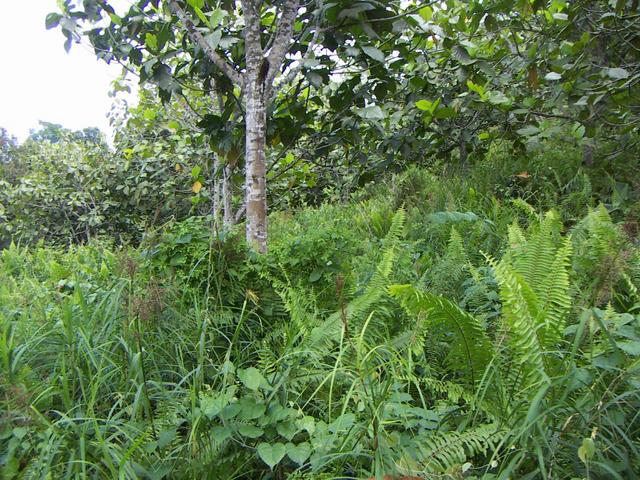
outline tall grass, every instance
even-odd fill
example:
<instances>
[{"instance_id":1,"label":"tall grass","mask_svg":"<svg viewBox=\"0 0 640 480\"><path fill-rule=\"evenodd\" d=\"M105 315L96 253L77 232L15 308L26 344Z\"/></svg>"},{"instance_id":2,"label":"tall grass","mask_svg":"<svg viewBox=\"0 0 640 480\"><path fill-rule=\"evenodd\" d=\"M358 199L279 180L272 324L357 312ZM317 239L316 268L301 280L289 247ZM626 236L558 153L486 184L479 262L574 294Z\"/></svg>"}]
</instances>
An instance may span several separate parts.
<instances>
[{"instance_id":1,"label":"tall grass","mask_svg":"<svg viewBox=\"0 0 640 480\"><path fill-rule=\"evenodd\" d=\"M598 207L578 169L548 173L543 163L528 162L532 183L504 183L523 167L501 162L498 151L492 165L481 164L462 180L415 169L359 194L352 203L272 216L272 251L259 259L245 253L232 231L224 238L208 233L205 220L191 219L149 238L140 248L115 250L97 244L68 248L11 246L0 253L1 470L3 478L383 478L387 475L439 478L638 478L640 438L640 333L639 306L640 252L616 222L627 221L617 209ZM565 273L567 308L551 309L542 299L546 279L538 284L520 267L543 262L532 239L542 231L552 240L551 259L561 244L574 251L566 262L550 263L546 273L552 280ZM412 290L434 302L427 308L407 308L388 288L395 284L413 284ZM530 336L515 337L524 311L547 314ZM557 228L542 230L539 212L558 205ZM485 349L469 363L461 346L466 334ZM538 358L544 372L529 369ZM531 355L534 338L540 351Z\"/></svg>"}]
</instances>

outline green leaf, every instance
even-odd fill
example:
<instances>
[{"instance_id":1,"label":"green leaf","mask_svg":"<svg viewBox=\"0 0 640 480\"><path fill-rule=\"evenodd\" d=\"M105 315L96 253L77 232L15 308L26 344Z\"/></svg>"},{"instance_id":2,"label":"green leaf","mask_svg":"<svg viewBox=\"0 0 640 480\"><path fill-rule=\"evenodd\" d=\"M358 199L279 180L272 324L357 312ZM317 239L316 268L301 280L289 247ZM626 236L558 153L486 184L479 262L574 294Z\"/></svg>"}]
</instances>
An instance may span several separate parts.
<instances>
[{"instance_id":1,"label":"green leaf","mask_svg":"<svg viewBox=\"0 0 640 480\"><path fill-rule=\"evenodd\" d=\"M550 72L546 74L544 78L549 81L556 81L561 79L562 77L559 73L555 72Z\"/></svg>"},{"instance_id":2,"label":"green leaf","mask_svg":"<svg viewBox=\"0 0 640 480\"><path fill-rule=\"evenodd\" d=\"M212 419L219 414L228 403L228 400L225 395L221 394L214 396L208 396L201 399L200 404L200 408L203 413L207 418Z\"/></svg>"},{"instance_id":3,"label":"green leaf","mask_svg":"<svg viewBox=\"0 0 640 480\"><path fill-rule=\"evenodd\" d=\"M190 233L186 233L176 238L174 241L175 244L185 244L190 243L193 237L194 236Z\"/></svg>"},{"instance_id":4,"label":"green leaf","mask_svg":"<svg viewBox=\"0 0 640 480\"><path fill-rule=\"evenodd\" d=\"M627 341L623 341L617 342L617 346L626 353L631 356L640 356L640 341L635 341L629 340Z\"/></svg>"},{"instance_id":5,"label":"green leaf","mask_svg":"<svg viewBox=\"0 0 640 480\"><path fill-rule=\"evenodd\" d=\"M539 128L532 125L528 125L516 131L519 135L524 136L530 136L535 135L539 133Z\"/></svg>"},{"instance_id":6,"label":"green leaf","mask_svg":"<svg viewBox=\"0 0 640 480\"><path fill-rule=\"evenodd\" d=\"M385 58L385 57L384 53L380 50L374 47L370 46L363 46L362 49L368 56L380 62L384 62Z\"/></svg>"},{"instance_id":7,"label":"green leaf","mask_svg":"<svg viewBox=\"0 0 640 480\"><path fill-rule=\"evenodd\" d=\"M318 269L314 269L309 276L309 282L313 283L317 281L321 278L322 274L322 271Z\"/></svg>"},{"instance_id":8,"label":"green leaf","mask_svg":"<svg viewBox=\"0 0 640 480\"><path fill-rule=\"evenodd\" d=\"M492 91L488 93L488 99L489 103L496 105L511 105L512 100L503 93L498 91Z\"/></svg>"},{"instance_id":9,"label":"green leaf","mask_svg":"<svg viewBox=\"0 0 640 480\"><path fill-rule=\"evenodd\" d=\"M191 171L191 175L193 179L197 179L199 176L202 170L200 166L194 166Z\"/></svg>"},{"instance_id":10,"label":"green leaf","mask_svg":"<svg viewBox=\"0 0 640 480\"><path fill-rule=\"evenodd\" d=\"M281 422L276 425L276 429L279 435L280 435L288 440L290 440L294 437L298 430L295 424L289 421L290 422Z\"/></svg>"},{"instance_id":11,"label":"green leaf","mask_svg":"<svg viewBox=\"0 0 640 480\"><path fill-rule=\"evenodd\" d=\"M610 78L619 80L628 78L631 74L626 70L622 68L609 68L605 70L607 74Z\"/></svg>"},{"instance_id":12,"label":"green leaf","mask_svg":"<svg viewBox=\"0 0 640 480\"><path fill-rule=\"evenodd\" d=\"M201 9L204 7L205 1L206 0L187 0L187 3L195 9Z\"/></svg>"},{"instance_id":13,"label":"green leaf","mask_svg":"<svg viewBox=\"0 0 640 480\"><path fill-rule=\"evenodd\" d=\"M316 429L314 417L308 416L304 416L304 417L295 421L297 426L299 430L305 430L310 434L308 435L313 435Z\"/></svg>"},{"instance_id":14,"label":"green leaf","mask_svg":"<svg viewBox=\"0 0 640 480\"><path fill-rule=\"evenodd\" d=\"M211 27L215 29L216 28L220 25L226 16L227 12L221 9L214 9L210 14L209 22Z\"/></svg>"},{"instance_id":15,"label":"green leaf","mask_svg":"<svg viewBox=\"0 0 640 480\"><path fill-rule=\"evenodd\" d=\"M146 120L150 120L151 121L155 120L156 116L157 115L155 110L150 109L146 109L143 114L143 116Z\"/></svg>"},{"instance_id":16,"label":"green leaf","mask_svg":"<svg viewBox=\"0 0 640 480\"><path fill-rule=\"evenodd\" d=\"M420 16L423 20L428 21L432 18L433 14L433 10L430 6L426 6L422 8L418 11L418 12Z\"/></svg>"},{"instance_id":17,"label":"green leaf","mask_svg":"<svg viewBox=\"0 0 640 480\"><path fill-rule=\"evenodd\" d=\"M243 436L249 438L253 439L258 438L263 435L264 431L261 429L253 425L245 424L247 425L241 425L238 429L238 433Z\"/></svg>"},{"instance_id":18,"label":"green leaf","mask_svg":"<svg viewBox=\"0 0 640 480\"><path fill-rule=\"evenodd\" d=\"M359 109L358 115L365 119L372 120L381 120L386 118L386 114L380 107L376 105L371 105L373 106L368 106L364 108Z\"/></svg>"},{"instance_id":19,"label":"green leaf","mask_svg":"<svg viewBox=\"0 0 640 480\"><path fill-rule=\"evenodd\" d=\"M592 438L586 437L588 438L584 438L581 446L578 450L578 455L581 461L586 464L592 459L595 453L595 444Z\"/></svg>"},{"instance_id":20,"label":"green leaf","mask_svg":"<svg viewBox=\"0 0 640 480\"><path fill-rule=\"evenodd\" d=\"M241 410L241 406L237 403L229 403L231 404L225 406L220 414L220 417L224 420L229 420L236 416Z\"/></svg>"},{"instance_id":21,"label":"green leaf","mask_svg":"<svg viewBox=\"0 0 640 480\"><path fill-rule=\"evenodd\" d=\"M214 426L211 431L211 433L216 442L219 444L221 443L231 436L232 432L229 427L219 426Z\"/></svg>"},{"instance_id":22,"label":"green leaf","mask_svg":"<svg viewBox=\"0 0 640 480\"><path fill-rule=\"evenodd\" d=\"M345 431L349 429L354 424L355 420L355 415L352 413L345 413L337 418L330 424L328 426L328 430L333 433Z\"/></svg>"},{"instance_id":23,"label":"green leaf","mask_svg":"<svg viewBox=\"0 0 640 480\"><path fill-rule=\"evenodd\" d=\"M286 453L286 447L281 443L269 444L264 442L259 444L257 448L257 452L259 456L271 469L280 462Z\"/></svg>"},{"instance_id":24,"label":"green leaf","mask_svg":"<svg viewBox=\"0 0 640 480\"><path fill-rule=\"evenodd\" d=\"M287 455L291 460L301 466L309 457L311 453L311 447L308 442L304 442L299 444L295 445L291 443L287 443L286 447L286 451Z\"/></svg>"},{"instance_id":25,"label":"green leaf","mask_svg":"<svg viewBox=\"0 0 640 480\"><path fill-rule=\"evenodd\" d=\"M266 382L263 376L259 370L253 367L246 369L238 369L238 376L242 383L249 389L254 391L258 390L261 384Z\"/></svg>"},{"instance_id":26,"label":"green leaf","mask_svg":"<svg viewBox=\"0 0 640 480\"><path fill-rule=\"evenodd\" d=\"M222 36L222 32L220 29L216 30L212 33L206 36L205 38L207 42L211 47L211 48L215 50L219 45Z\"/></svg>"},{"instance_id":27,"label":"green leaf","mask_svg":"<svg viewBox=\"0 0 640 480\"><path fill-rule=\"evenodd\" d=\"M9 457L8 459L4 460L4 465L0 466L0 474L2 478L11 479L16 477L20 471L20 462L17 458L13 457Z\"/></svg>"},{"instance_id":28,"label":"green leaf","mask_svg":"<svg viewBox=\"0 0 640 480\"><path fill-rule=\"evenodd\" d=\"M145 38L145 43L150 49L156 51L158 48L157 36L151 33L146 33Z\"/></svg>"},{"instance_id":29,"label":"green leaf","mask_svg":"<svg viewBox=\"0 0 640 480\"><path fill-rule=\"evenodd\" d=\"M164 430L159 433L158 440L158 447L161 449L165 448L168 445L176 438L177 432L175 428L173 428L168 430Z\"/></svg>"},{"instance_id":30,"label":"green leaf","mask_svg":"<svg viewBox=\"0 0 640 480\"><path fill-rule=\"evenodd\" d=\"M122 19L122 18L117 15L113 13L109 13L109 15L111 22L115 24L120 26L123 24Z\"/></svg>"},{"instance_id":31,"label":"green leaf","mask_svg":"<svg viewBox=\"0 0 640 480\"><path fill-rule=\"evenodd\" d=\"M416 107L421 110L423 111L427 111L431 112L432 108L433 102L423 99L416 102Z\"/></svg>"},{"instance_id":32,"label":"green leaf","mask_svg":"<svg viewBox=\"0 0 640 480\"><path fill-rule=\"evenodd\" d=\"M481 85L477 84L470 80L467 80L466 84L467 84L468 89L473 92L478 93L482 98L485 94L485 88Z\"/></svg>"},{"instance_id":33,"label":"green leaf","mask_svg":"<svg viewBox=\"0 0 640 480\"><path fill-rule=\"evenodd\" d=\"M57 13L50 13L46 16L45 23L46 29L49 29L54 28L58 26L62 17L62 15Z\"/></svg>"},{"instance_id":34,"label":"green leaf","mask_svg":"<svg viewBox=\"0 0 640 480\"><path fill-rule=\"evenodd\" d=\"M456 112L452 107L444 107L437 110L436 109L435 115L434 115L436 119L445 119L455 117L457 113Z\"/></svg>"},{"instance_id":35,"label":"green leaf","mask_svg":"<svg viewBox=\"0 0 640 480\"><path fill-rule=\"evenodd\" d=\"M243 397L239 403L241 410L239 415L241 419L246 420L251 420L259 418L265 414L266 408L266 404L257 402L256 399L249 397Z\"/></svg>"},{"instance_id":36,"label":"green leaf","mask_svg":"<svg viewBox=\"0 0 640 480\"><path fill-rule=\"evenodd\" d=\"M196 14L201 21L206 24L208 24L208 20L201 9L202 8L194 7L194 10Z\"/></svg>"},{"instance_id":37,"label":"green leaf","mask_svg":"<svg viewBox=\"0 0 640 480\"><path fill-rule=\"evenodd\" d=\"M484 24L486 29L493 32L497 31L499 27L497 22L494 16L490 15L487 15L484 20Z\"/></svg>"},{"instance_id":38,"label":"green leaf","mask_svg":"<svg viewBox=\"0 0 640 480\"><path fill-rule=\"evenodd\" d=\"M465 65L469 65L474 63L477 61L471 57L466 48L461 45L456 45L453 49L453 55L461 64Z\"/></svg>"}]
</instances>

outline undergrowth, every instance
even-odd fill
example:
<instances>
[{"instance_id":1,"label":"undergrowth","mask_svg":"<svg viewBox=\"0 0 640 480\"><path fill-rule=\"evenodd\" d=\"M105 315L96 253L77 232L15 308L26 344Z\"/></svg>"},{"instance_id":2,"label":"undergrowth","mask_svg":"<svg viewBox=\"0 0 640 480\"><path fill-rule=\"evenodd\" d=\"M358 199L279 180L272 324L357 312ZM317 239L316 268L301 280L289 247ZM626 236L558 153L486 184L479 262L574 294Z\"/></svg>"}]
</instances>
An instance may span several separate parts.
<instances>
[{"instance_id":1,"label":"undergrowth","mask_svg":"<svg viewBox=\"0 0 640 480\"><path fill-rule=\"evenodd\" d=\"M595 180L579 166L553 171L541 160L529 161L527 175L495 153L491 163L478 165L462 180L415 168L357 193L352 202L272 215L270 253L258 258L246 252L236 231L214 236L206 218L193 218L150 233L139 248L115 248L97 243L67 248L12 245L0 253L0 442L2 478L309 478L638 478L640 469L640 251L632 228L636 199L620 200L602 177Z\"/></svg>"}]
</instances>

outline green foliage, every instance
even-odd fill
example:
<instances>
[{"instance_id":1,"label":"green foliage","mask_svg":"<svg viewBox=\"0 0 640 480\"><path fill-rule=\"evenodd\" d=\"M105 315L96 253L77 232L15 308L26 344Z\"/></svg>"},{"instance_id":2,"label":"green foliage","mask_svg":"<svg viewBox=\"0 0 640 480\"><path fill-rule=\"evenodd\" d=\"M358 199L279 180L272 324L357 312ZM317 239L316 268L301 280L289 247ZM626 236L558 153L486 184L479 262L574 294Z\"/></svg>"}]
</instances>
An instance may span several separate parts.
<instances>
[{"instance_id":1,"label":"green foliage","mask_svg":"<svg viewBox=\"0 0 640 480\"><path fill-rule=\"evenodd\" d=\"M109 237L118 243L138 242L145 230L172 217L184 218L193 210L190 191L191 181L184 169L176 170L176 163L183 159L179 156L153 155L138 148L124 155L111 153L105 144L77 138L71 134L62 132L55 142L48 140L46 135L36 137L15 148L9 162L0 169L0 244L9 244L11 240L26 244L43 239L56 244L81 243L96 237Z\"/></svg>"},{"instance_id":2,"label":"green foliage","mask_svg":"<svg viewBox=\"0 0 640 480\"><path fill-rule=\"evenodd\" d=\"M432 341L441 336L438 340L446 342L449 346L449 352L446 360L449 365L451 372L459 371L467 373L471 385L475 384L481 380L487 367L494 356L493 348L482 324L475 318L445 298L417 290L407 285L397 285L390 287L390 292L401 304L408 314L417 317L418 322L413 333L414 338L423 340L428 336Z\"/></svg>"},{"instance_id":3,"label":"green foliage","mask_svg":"<svg viewBox=\"0 0 640 480\"><path fill-rule=\"evenodd\" d=\"M361 191L355 201L271 216L272 250L259 258L247 253L235 230L217 233L210 217L193 217L149 231L138 248L102 246L94 239L86 246L9 246L0 256L0 400L5 420L0 434L2 474L6 477L223 478L239 476L309 478L406 476L455 478L540 477L632 478L638 468L640 324L638 320L638 251L604 206L582 211L537 213L553 195L545 180L531 190L535 196L495 198L495 184L478 180L488 166L483 164L466 179L413 170ZM313 282L311 275L317 267L322 273ZM607 270L608 258L620 258Z\"/></svg>"}]
</instances>

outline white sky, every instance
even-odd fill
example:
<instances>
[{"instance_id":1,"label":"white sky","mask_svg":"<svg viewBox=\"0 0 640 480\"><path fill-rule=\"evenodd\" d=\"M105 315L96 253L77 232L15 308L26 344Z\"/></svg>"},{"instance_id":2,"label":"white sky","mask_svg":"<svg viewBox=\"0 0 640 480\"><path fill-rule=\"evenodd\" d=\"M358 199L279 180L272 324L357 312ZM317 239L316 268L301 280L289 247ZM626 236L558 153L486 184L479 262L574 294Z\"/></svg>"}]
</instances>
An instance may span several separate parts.
<instances>
[{"instance_id":1,"label":"white sky","mask_svg":"<svg viewBox=\"0 0 640 480\"><path fill-rule=\"evenodd\" d=\"M64 38L59 28L46 31L45 18L48 13L58 11L56 0L0 0L0 125L21 141L27 137L30 129L37 129L39 120L57 123L74 130L89 127L98 127L110 137L111 132L106 115L114 100L108 96L112 80L120 75L121 69L117 64L108 65L102 61L98 61L88 46L74 43L68 55L63 48ZM117 0L114 4L127 4L128 0Z\"/></svg>"}]
</instances>

